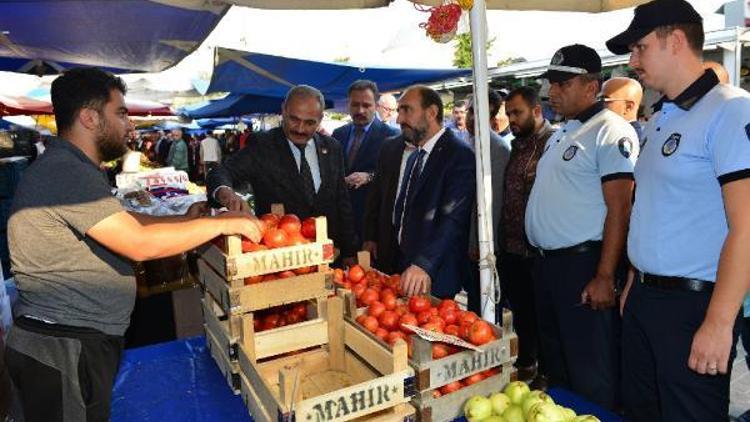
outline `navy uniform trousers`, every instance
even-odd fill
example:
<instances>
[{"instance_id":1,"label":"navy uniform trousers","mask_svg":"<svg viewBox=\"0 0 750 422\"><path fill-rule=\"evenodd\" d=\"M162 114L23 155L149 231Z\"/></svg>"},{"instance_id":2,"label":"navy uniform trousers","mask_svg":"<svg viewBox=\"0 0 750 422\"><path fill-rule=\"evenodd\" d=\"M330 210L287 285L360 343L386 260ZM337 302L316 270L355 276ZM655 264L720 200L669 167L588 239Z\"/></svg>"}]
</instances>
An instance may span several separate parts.
<instances>
[{"instance_id":1,"label":"navy uniform trousers","mask_svg":"<svg viewBox=\"0 0 750 422\"><path fill-rule=\"evenodd\" d=\"M538 257L535 262L533 275L539 333L540 372L548 376L550 385L570 389L591 401L609 409L619 408L620 366L619 359L620 337L620 321L617 307L595 311L587 305L580 305L582 291L595 275L602 248L598 246L584 252L553 256Z\"/></svg>"},{"instance_id":2,"label":"navy uniform trousers","mask_svg":"<svg viewBox=\"0 0 750 422\"><path fill-rule=\"evenodd\" d=\"M696 292L643 285L636 278L628 295L623 315L623 337L628 339L622 347L623 367L628 369L623 372L623 398L627 421L648 422L694 421L698 422L726 421L728 417L731 365L736 354L735 348L740 326L738 317L735 328L728 373L723 375L702 375L689 369L688 363L694 334L702 323L711 297L711 291Z\"/></svg>"}]
</instances>

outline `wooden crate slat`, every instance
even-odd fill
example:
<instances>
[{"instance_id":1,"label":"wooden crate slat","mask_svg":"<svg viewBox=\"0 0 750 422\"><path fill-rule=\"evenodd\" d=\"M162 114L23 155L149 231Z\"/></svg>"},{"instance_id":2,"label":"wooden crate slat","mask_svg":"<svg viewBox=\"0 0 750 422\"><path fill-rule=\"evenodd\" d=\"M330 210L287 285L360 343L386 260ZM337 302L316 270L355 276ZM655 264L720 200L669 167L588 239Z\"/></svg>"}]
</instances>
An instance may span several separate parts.
<instances>
[{"instance_id":1,"label":"wooden crate slat","mask_svg":"<svg viewBox=\"0 0 750 422\"><path fill-rule=\"evenodd\" d=\"M262 359L285 353L322 345L328 343L328 325L326 320L320 318L313 320L303 322L289 326L282 327L271 330L254 333L255 351L256 359Z\"/></svg>"},{"instance_id":2,"label":"wooden crate slat","mask_svg":"<svg viewBox=\"0 0 750 422\"><path fill-rule=\"evenodd\" d=\"M333 262L333 245L332 241L327 241L267 250L226 257L227 269L236 269L236 273L226 275L235 275L242 278L252 276L266 274L329 263Z\"/></svg>"},{"instance_id":3,"label":"wooden crate slat","mask_svg":"<svg viewBox=\"0 0 750 422\"><path fill-rule=\"evenodd\" d=\"M500 391L513 379L515 374L512 365L502 366L501 373L487 378L477 383L462 388L452 393L436 398L432 397L430 392L423 393L422 397L417 397L412 401L417 409L420 422L448 422L463 416L463 406L470 397L477 395L486 396L492 393Z\"/></svg>"},{"instance_id":4,"label":"wooden crate slat","mask_svg":"<svg viewBox=\"0 0 750 422\"><path fill-rule=\"evenodd\" d=\"M249 387L255 395L261 405L273 419L279 414L279 410L282 409L282 405L278 400L271 392L271 387L261 375L256 367L256 363L251 361L247 356L242 346L240 346L239 353L239 364L241 373L247 378Z\"/></svg>"},{"instance_id":5,"label":"wooden crate slat","mask_svg":"<svg viewBox=\"0 0 750 422\"><path fill-rule=\"evenodd\" d=\"M207 329L206 334L207 346L214 361L216 362L219 369L226 379L229 387L233 392L236 395L240 394L239 377L239 366L237 362L231 362L228 356L224 355L221 345Z\"/></svg>"},{"instance_id":6,"label":"wooden crate slat","mask_svg":"<svg viewBox=\"0 0 750 422\"><path fill-rule=\"evenodd\" d=\"M242 398L251 415L255 421L272 421L271 417L263 406L261 401L254 390L250 386L250 382L244 374L240 372L240 383Z\"/></svg>"},{"instance_id":7,"label":"wooden crate slat","mask_svg":"<svg viewBox=\"0 0 750 422\"><path fill-rule=\"evenodd\" d=\"M367 335L364 331L353 325L354 323L347 323L345 326L345 341L347 346L360 356L368 356L368 363L381 373L389 373L393 371L393 353L389 350L380 345L371 337Z\"/></svg>"},{"instance_id":8,"label":"wooden crate slat","mask_svg":"<svg viewBox=\"0 0 750 422\"><path fill-rule=\"evenodd\" d=\"M236 361L237 357L236 346L239 340L239 336L232 336L228 327L230 322L220 320L211 308L210 298L203 298L202 304L204 315L204 326L206 331L211 334L213 338L221 349L223 353L229 357L230 361Z\"/></svg>"}]
</instances>

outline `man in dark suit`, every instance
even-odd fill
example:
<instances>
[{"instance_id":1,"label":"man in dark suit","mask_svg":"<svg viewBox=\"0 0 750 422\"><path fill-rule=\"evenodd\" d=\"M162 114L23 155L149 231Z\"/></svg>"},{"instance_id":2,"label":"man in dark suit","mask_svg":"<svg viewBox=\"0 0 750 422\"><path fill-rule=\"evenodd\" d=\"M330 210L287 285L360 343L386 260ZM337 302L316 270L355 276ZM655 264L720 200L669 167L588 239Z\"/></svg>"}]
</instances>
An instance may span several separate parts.
<instances>
[{"instance_id":1,"label":"man in dark suit","mask_svg":"<svg viewBox=\"0 0 750 422\"><path fill-rule=\"evenodd\" d=\"M383 179L374 188L368 204L368 234L372 233L372 220L380 230L387 230L390 221L398 256L393 258L397 269L402 272L402 288L408 296L430 292L437 297L451 298L460 291L467 267L468 231L476 187L474 154L466 142L459 140L452 131L442 128L443 108L441 99L435 91L425 86L418 85L409 88L399 100L398 119L402 132L401 137L386 141L379 158L378 169L383 169ZM416 149L407 156L404 152L407 141ZM391 245L380 245L380 258L387 247ZM376 236L387 240L386 236Z\"/></svg>"},{"instance_id":2,"label":"man in dark suit","mask_svg":"<svg viewBox=\"0 0 750 422\"><path fill-rule=\"evenodd\" d=\"M349 110L352 122L340 127L333 131L332 136L342 144L346 163L346 181L348 186L354 217L355 230L359 241L363 240L362 233L363 218L367 194L374 176L377 157L384 139L393 136L398 135L399 131L376 118L377 99L379 95L377 86L374 82L367 80L358 80L351 84L348 91L348 100Z\"/></svg>"},{"instance_id":3,"label":"man in dark suit","mask_svg":"<svg viewBox=\"0 0 750 422\"><path fill-rule=\"evenodd\" d=\"M234 191L232 186L248 183L252 186L256 203L256 214L269 213L273 203L283 203L286 212L295 214L302 219L312 216L327 216L329 235L347 263L352 262L356 249L352 210L344 177L345 166L341 145L335 139L316 133L323 117L324 99L320 91L310 86L300 85L289 90L282 107L282 126L265 132L253 132L246 141L246 146L207 175L207 192L210 198L231 210L248 210L248 205Z\"/></svg>"}]
</instances>

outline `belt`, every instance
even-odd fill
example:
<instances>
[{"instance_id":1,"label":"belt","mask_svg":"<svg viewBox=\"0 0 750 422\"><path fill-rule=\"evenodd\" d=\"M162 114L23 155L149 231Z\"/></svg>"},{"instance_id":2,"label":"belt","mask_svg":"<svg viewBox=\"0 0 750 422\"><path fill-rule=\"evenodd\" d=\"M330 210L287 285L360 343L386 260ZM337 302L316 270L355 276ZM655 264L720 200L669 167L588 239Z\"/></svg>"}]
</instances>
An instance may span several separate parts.
<instances>
[{"instance_id":1,"label":"belt","mask_svg":"<svg viewBox=\"0 0 750 422\"><path fill-rule=\"evenodd\" d=\"M599 241L587 241L570 247L548 250L540 248L536 248L538 255L542 257L553 257L566 256L580 254L600 249L603 242Z\"/></svg>"},{"instance_id":2,"label":"belt","mask_svg":"<svg viewBox=\"0 0 750 422\"><path fill-rule=\"evenodd\" d=\"M668 289L697 292L712 292L715 283L697 279L669 276L662 276L639 272L639 276L641 283L650 286Z\"/></svg>"}]
</instances>

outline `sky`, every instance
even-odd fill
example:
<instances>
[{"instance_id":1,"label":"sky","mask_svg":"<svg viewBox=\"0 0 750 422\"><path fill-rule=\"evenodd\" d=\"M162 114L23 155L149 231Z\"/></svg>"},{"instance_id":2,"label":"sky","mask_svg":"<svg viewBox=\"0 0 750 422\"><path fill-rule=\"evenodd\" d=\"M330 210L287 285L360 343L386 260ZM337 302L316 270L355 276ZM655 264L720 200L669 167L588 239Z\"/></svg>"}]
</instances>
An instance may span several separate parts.
<instances>
[{"instance_id":1,"label":"sky","mask_svg":"<svg viewBox=\"0 0 750 422\"><path fill-rule=\"evenodd\" d=\"M190 89L192 80L196 78L209 78L213 63L213 48L218 46L276 55L328 62L347 57L350 64L365 66L428 68L452 68L453 44L440 44L427 37L418 24L427 20L429 14L419 10L408 0L395 0L389 7L376 9L325 11L279 11L232 7L215 29L198 49L176 66L158 74L145 75L155 89L169 91ZM488 63L492 65L507 58L541 59L551 57L558 48L571 43L583 43L600 50L605 49L604 42L626 28L632 17L632 9L600 14L487 10L488 38L496 39L488 53ZM723 16L713 13L722 5L723 0L690 0L703 17L706 30L718 29L724 27ZM0 94L21 95L39 83L39 79L3 75L0 79ZM468 14L464 13L458 32L469 32ZM126 76L126 81L144 78L143 74Z\"/></svg>"}]
</instances>

